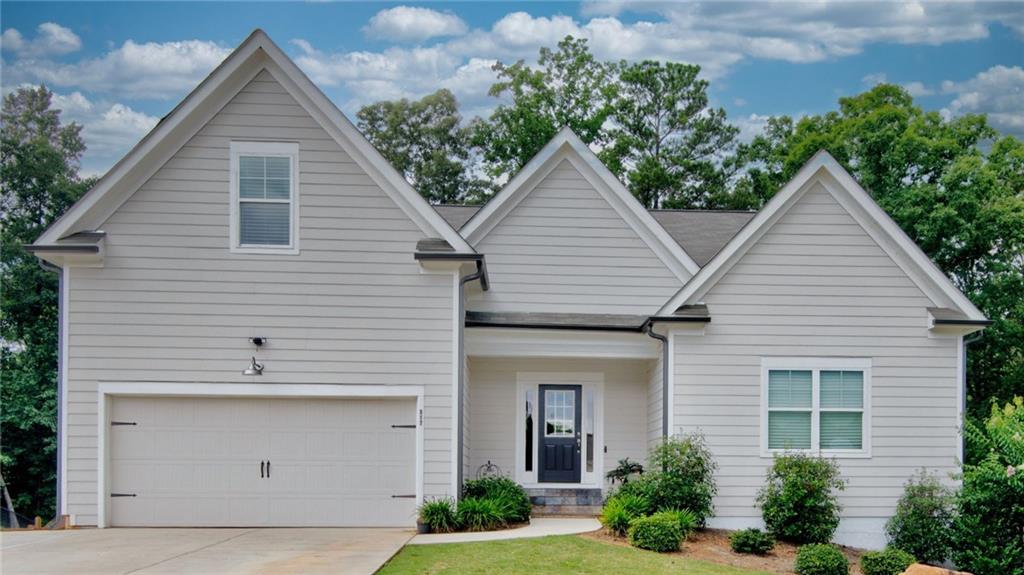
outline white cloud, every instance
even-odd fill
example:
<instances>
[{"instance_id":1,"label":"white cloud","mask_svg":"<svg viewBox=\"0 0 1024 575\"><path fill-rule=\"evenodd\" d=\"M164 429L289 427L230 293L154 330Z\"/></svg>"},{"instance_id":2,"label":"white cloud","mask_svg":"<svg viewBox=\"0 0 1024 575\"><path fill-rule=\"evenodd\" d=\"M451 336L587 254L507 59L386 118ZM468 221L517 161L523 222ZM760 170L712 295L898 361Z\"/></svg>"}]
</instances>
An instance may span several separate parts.
<instances>
[{"instance_id":1,"label":"white cloud","mask_svg":"<svg viewBox=\"0 0 1024 575\"><path fill-rule=\"evenodd\" d=\"M381 11L374 15L364 30L367 35L374 38L404 42L409 41L417 42L437 37L461 35L467 33L468 27L459 17L453 14L420 7L399 6Z\"/></svg>"},{"instance_id":2,"label":"white cloud","mask_svg":"<svg viewBox=\"0 0 1024 575\"><path fill-rule=\"evenodd\" d=\"M23 57L35 57L51 55L62 55L80 50L82 46L81 39L70 29L51 22L46 22L39 25L37 29L37 35L34 39L28 40L16 29L10 28L4 31L0 38L0 44L3 50L9 50Z\"/></svg>"},{"instance_id":3,"label":"white cloud","mask_svg":"<svg viewBox=\"0 0 1024 575\"><path fill-rule=\"evenodd\" d=\"M1024 68L1017 66L1012 67L997 65L979 73L974 77L964 82L945 81L942 85L942 92L956 96L942 112L945 116L951 117L967 113L986 113L990 124L1002 133L1015 135L1019 137L1024 136Z\"/></svg>"},{"instance_id":4,"label":"white cloud","mask_svg":"<svg viewBox=\"0 0 1024 575\"><path fill-rule=\"evenodd\" d=\"M869 86L874 86L879 84L888 83L887 75L884 73L874 73L863 76L861 82Z\"/></svg>"},{"instance_id":5,"label":"white cloud","mask_svg":"<svg viewBox=\"0 0 1024 575\"><path fill-rule=\"evenodd\" d=\"M913 81L902 84L902 87L914 98L933 95L936 92L921 82L917 81Z\"/></svg>"},{"instance_id":6,"label":"white cloud","mask_svg":"<svg viewBox=\"0 0 1024 575\"><path fill-rule=\"evenodd\" d=\"M88 148L83 156L82 169L83 175L98 175L115 162L157 124L158 118L135 110L125 104L100 101L94 102L78 91L65 94L53 93L53 108L61 110L61 122L76 122L84 126L82 135Z\"/></svg>"},{"instance_id":7,"label":"white cloud","mask_svg":"<svg viewBox=\"0 0 1024 575\"><path fill-rule=\"evenodd\" d=\"M197 85L231 50L214 42L195 40L158 43L154 42L140 43L129 41L97 58L84 59L73 63L64 63L28 57L19 59L6 66L4 83L45 83L52 87L72 87L92 92L115 93L121 98L177 99Z\"/></svg>"}]
</instances>

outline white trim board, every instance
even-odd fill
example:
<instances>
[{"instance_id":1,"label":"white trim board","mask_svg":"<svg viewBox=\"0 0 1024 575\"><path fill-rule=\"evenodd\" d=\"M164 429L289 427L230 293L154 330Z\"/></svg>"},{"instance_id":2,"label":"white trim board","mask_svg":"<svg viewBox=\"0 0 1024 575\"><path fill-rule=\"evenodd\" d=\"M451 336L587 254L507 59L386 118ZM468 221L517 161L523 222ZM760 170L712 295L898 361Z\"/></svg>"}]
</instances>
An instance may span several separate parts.
<instances>
[{"instance_id":1,"label":"white trim board","mask_svg":"<svg viewBox=\"0 0 1024 575\"><path fill-rule=\"evenodd\" d=\"M696 263L607 168L586 144L568 128L560 130L510 181L461 228L462 235L471 243L476 245L529 194L544 177L563 160L569 161L615 211L639 236L645 243L680 281L687 282L699 269Z\"/></svg>"},{"instance_id":2,"label":"white trim board","mask_svg":"<svg viewBox=\"0 0 1024 575\"><path fill-rule=\"evenodd\" d=\"M473 327L465 329L466 355L472 357L571 357L637 359L657 359L661 357L660 343L643 333L501 328Z\"/></svg>"},{"instance_id":3,"label":"white trim board","mask_svg":"<svg viewBox=\"0 0 1024 575\"><path fill-rule=\"evenodd\" d=\"M229 147L229 193L230 197L229 216L229 250L233 253L258 254L298 254L300 250L300 171L299 144L295 142L245 141L231 141ZM288 157L290 165L289 198L289 245L241 245L241 209L240 202L247 201L240 197L240 158L244 155L252 155L268 157Z\"/></svg>"},{"instance_id":4,"label":"white trim board","mask_svg":"<svg viewBox=\"0 0 1024 575\"><path fill-rule=\"evenodd\" d=\"M109 497L106 496L110 480L107 459L109 451L108 414L111 399L115 396L184 397L204 397L307 398L342 399L347 398L402 397L416 398L416 456L415 469L417 506L422 503L424 494L424 430L422 414L424 407L424 390L422 386L398 385L277 384L185 383L165 382L100 382L97 387L97 528L107 527Z\"/></svg>"},{"instance_id":5,"label":"white trim board","mask_svg":"<svg viewBox=\"0 0 1024 575\"><path fill-rule=\"evenodd\" d=\"M817 153L761 210L749 223L727 243L725 247L659 310L658 315L669 315L681 306L698 302L789 209L817 183L822 185L929 298L940 307L953 306L972 319L985 320L984 316L952 282L873 200L870 196L829 153L823 150Z\"/></svg>"},{"instance_id":6,"label":"white trim board","mask_svg":"<svg viewBox=\"0 0 1024 575\"><path fill-rule=\"evenodd\" d=\"M85 195L39 237L35 244L51 244L72 232L97 228L189 139L255 76L265 69L305 108L385 193L389 195L426 235L443 238L459 252L474 252L472 248L359 132L356 128L262 30L256 29L205 79L122 159Z\"/></svg>"}]
</instances>

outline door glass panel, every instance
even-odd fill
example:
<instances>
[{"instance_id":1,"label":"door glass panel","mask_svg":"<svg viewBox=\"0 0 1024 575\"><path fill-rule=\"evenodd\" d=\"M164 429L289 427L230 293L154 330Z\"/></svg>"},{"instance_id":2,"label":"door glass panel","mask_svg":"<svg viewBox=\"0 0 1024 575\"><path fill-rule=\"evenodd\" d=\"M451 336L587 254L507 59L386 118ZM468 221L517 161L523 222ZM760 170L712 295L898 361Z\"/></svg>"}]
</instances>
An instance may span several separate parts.
<instances>
[{"instance_id":1,"label":"door glass panel","mask_svg":"<svg viewBox=\"0 0 1024 575\"><path fill-rule=\"evenodd\" d=\"M571 390L545 390L544 404L545 410L545 436L550 437L572 437L575 433L575 392Z\"/></svg>"},{"instance_id":2,"label":"door glass panel","mask_svg":"<svg viewBox=\"0 0 1024 575\"><path fill-rule=\"evenodd\" d=\"M534 394L533 390L526 390L525 415L525 471L529 472L533 470L534 434L533 412Z\"/></svg>"},{"instance_id":3,"label":"door glass panel","mask_svg":"<svg viewBox=\"0 0 1024 575\"><path fill-rule=\"evenodd\" d=\"M594 464L594 393L592 389L585 392L585 414L584 429L586 433L586 472L593 472Z\"/></svg>"}]
</instances>

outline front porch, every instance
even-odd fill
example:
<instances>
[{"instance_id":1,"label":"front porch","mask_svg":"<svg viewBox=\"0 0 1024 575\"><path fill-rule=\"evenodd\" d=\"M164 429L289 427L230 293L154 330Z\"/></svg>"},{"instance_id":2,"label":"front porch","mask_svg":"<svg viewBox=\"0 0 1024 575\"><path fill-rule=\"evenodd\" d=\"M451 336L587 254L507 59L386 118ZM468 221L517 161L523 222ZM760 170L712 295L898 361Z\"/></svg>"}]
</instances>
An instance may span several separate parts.
<instances>
[{"instance_id":1,"label":"front porch","mask_svg":"<svg viewBox=\"0 0 1024 575\"><path fill-rule=\"evenodd\" d=\"M623 458L645 462L649 447L660 439L662 431L662 376L660 343L642 334L471 329L467 331L467 370L463 426L463 479L473 479L490 471L512 478L526 488L538 514L596 514L610 485L604 476Z\"/></svg>"}]
</instances>

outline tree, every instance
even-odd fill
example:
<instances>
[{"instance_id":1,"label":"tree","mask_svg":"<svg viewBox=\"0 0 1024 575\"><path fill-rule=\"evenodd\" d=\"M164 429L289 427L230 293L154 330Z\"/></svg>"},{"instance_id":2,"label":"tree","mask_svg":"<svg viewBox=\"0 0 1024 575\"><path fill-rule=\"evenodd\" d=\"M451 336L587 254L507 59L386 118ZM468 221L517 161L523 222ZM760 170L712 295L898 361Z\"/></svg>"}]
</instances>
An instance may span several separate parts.
<instances>
[{"instance_id":1,"label":"tree","mask_svg":"<svg viewBox=\"0 0 1024 575\"><path fill-rule=\"evenodd\" d=\"M469 145L469 129L461 125L456 98L450 91L442 89L419 100L382 101L363 107L357 114L359 129L396 168L404 174L422 196L435 204L447 203L480 202L492 191L488 182L473 176L467 166L471 153Z\"/></svg>"},{"instance_id":2,"label":"tree","mask_svg":"<svg viewBox=\"0 0 1024 575\"><path fill-rule=\"evenodd\" d=\"M51 107L52 92L41 86L37 88L21 88L4 97L0 126L0 227L0 258L0 279L4 288L0 301L0 405L0 434L4 438L0 462L17 510L22 514L48 517L53 514L55 497L57 324L58 320L56 275L41 268L37 259L23 249L22 245L32 242L86 190L88 182L80 181L77 174L80 156L85 149L81 136L81 126L74 123L62 125L59 111Z\"/></svg>"},{"instance_id":3,"label":"tree","mask_svg":"<svg viewBox=\"0 0 1024 575\"><path fill-rule=\"evenodd\" d=\"M1005 401L1024 392L1024 144L1012 137L998 137L982 115L967 115L947 120L936 112L924 112L901 87L883 84L859 95L839 100L839 110L794 121L784 117L771 120L766 132L739 149L736 162L747 166L733 193L722 194L711 201L718 207L758 209L817 151L825 148L843 164L894 220L988 317L996 321L971 348L968 364L968 410L975 416L986 414L990 400Z\"/></svg>"},{"instance_id":4,"label":"tree","mask_svg":"<svg viewBox=\"0 0 1024 575\"><path fill-rule=\"evenodd\" d=\"M496 108L488 120L477 122L474 141L481 147L488 172L495 178L512 175L524 166L564 126L570 127L585 143L600 145L606 141L605 122L611 112L611 102L615 92L614 65L597 61L589 51L586 40L566 36L555 49L541 48L537 68L530 67L522 61L509 65L499 62L493 67L499 79L490 89L490 96L509 97L511 101Z\"/></svg>"},{"instance_id":5,"label":"tree","mask_svg":"<svg viewBox=\"0 0 1024 575\"><path fill-rule=\"evenodd\" d=\"M699 66L668 62L647 61L632 64L620 63L619 85L611 115L614 126L610 135L613 144L601 152L601 157L613 172L626 179L633 194L648 208L670 207L675 208L706 207L706 198L725 188L728 180L724 161L733 148L738 129L727 123L725 109L708 107L707 81L698 79Z\"/></svg>"}]
</instances>

